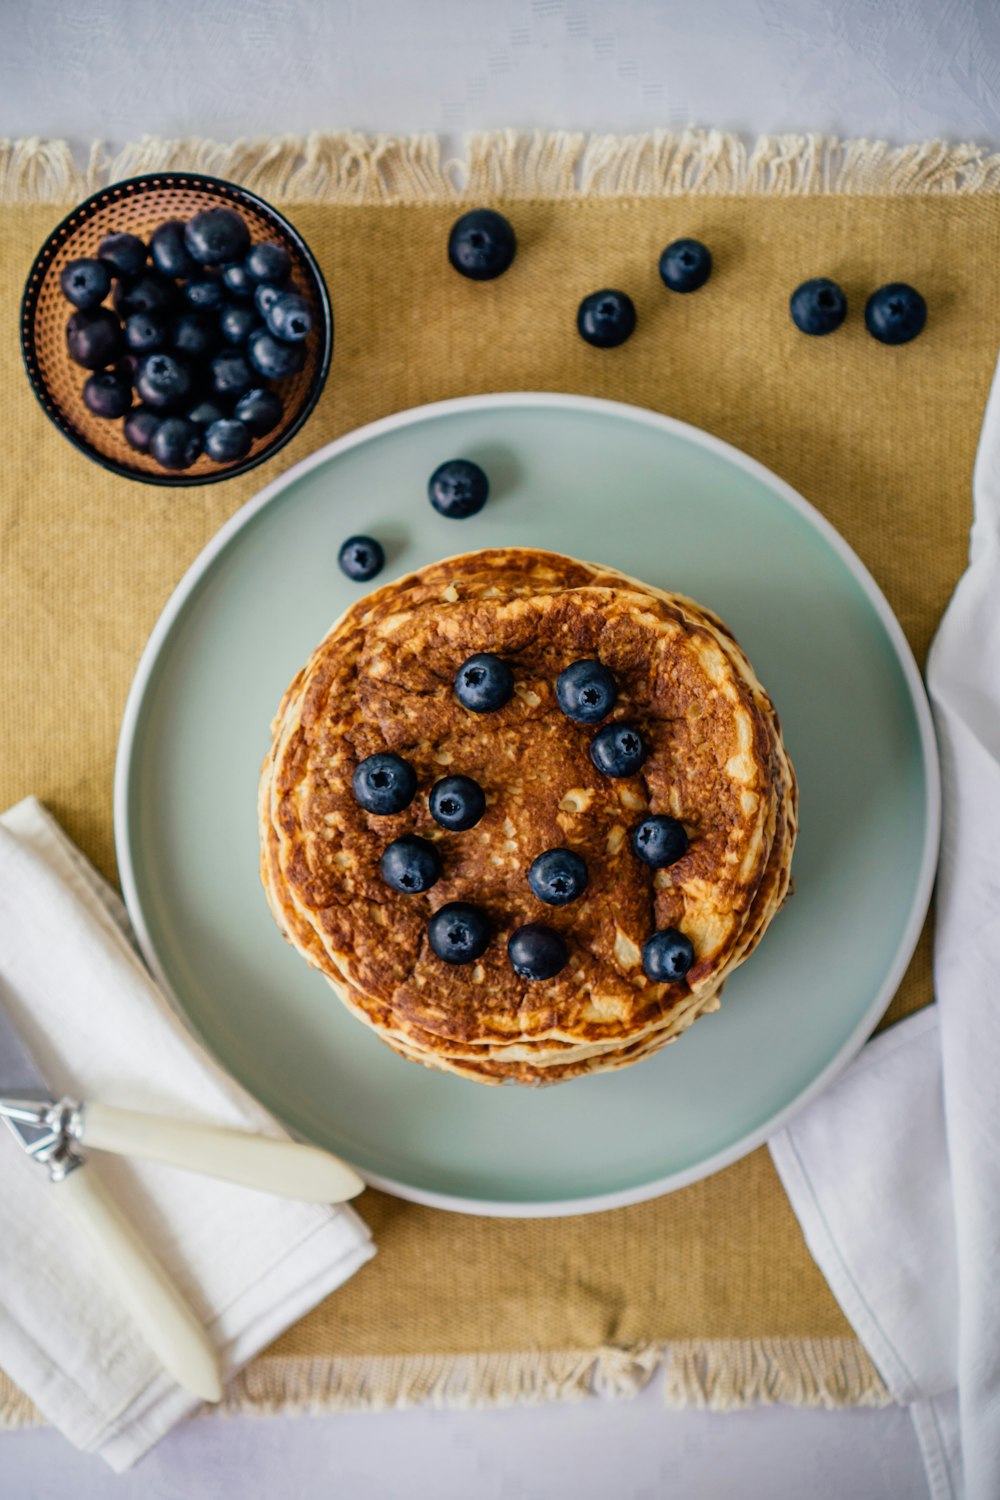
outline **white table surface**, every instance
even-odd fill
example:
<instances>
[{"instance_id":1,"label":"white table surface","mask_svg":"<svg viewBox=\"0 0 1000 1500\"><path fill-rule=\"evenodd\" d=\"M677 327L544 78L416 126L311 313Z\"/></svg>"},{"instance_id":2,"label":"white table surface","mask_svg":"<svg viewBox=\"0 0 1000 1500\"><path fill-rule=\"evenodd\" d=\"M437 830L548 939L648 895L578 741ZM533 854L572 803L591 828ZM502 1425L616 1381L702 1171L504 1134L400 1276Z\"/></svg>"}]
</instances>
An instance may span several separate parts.
<instances>
[{"instance_id":1,"label":"white table surface","mask_svg":"<svg viewBox=\"0 0 1000 1500\"><path fill-rule=\"evenodd\" d=\"M624 131L701 124L745 131L817 130L906 141L937 135L1000 146L1000 7L995 0L535 0L179 0L0 1L0 136L66 136L82 148L97 136L115 146L143 134L233 136L330 129L443 132L455 147L464 131L505 126L547 126ZM213 1500L220 1496L432 1500L651 1499L669 1494L766 1500L924 1500L926 1489L909 1419L900 1410L827 1412L771 1407L727 1416L665 1410L656 1380L634 1401L477 1412L418 1411L294 1418L204 1418L184 1424L130 1475L118 1477L47 1429L0 1435L0 1495L49 1500Z\"/></svg>"}]
</instances>

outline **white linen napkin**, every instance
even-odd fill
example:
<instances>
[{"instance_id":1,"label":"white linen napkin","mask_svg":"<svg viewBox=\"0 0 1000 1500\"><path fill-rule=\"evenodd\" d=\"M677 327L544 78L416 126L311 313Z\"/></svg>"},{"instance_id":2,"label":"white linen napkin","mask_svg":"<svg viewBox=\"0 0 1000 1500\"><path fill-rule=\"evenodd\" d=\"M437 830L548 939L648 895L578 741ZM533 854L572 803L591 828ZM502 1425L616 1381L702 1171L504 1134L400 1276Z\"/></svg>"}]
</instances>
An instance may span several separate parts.
<instances>
[{"instance_id":1,"label":"white linen napkin","mask_svg":"<svg viewBox=\"0 0 1000 1500\"><path fill-rule=\"evenodd\" d=\"M974 474L974 513L969 562L932 645L927 674L942 756L944 823L937 896L934 964L937 1005L876 1038L834 1086L771 1141L772 1155L810 1247L842 1307L897 1400L910 1403L934 1500L996 1500L1000 1495L1000 858L1000 371L988 402Z\"/></svg>"},{"instance_id":2,"label":"white linen napkin","mask_svg":"<svg viewBox=\"0 0 1000 1500\"><path fill-rule=\"evenodd\" d=\"M180 1024L131 945L125 907L33 797L0 816L0 982L2 998L56 1090L86 1099L200 1119L271 1135L283 1134L272 1118L212 1061ZM44 1170L24 1156L8 1131L0 1126L0 1365L77 1447L100 1453L115 1470L127 1469L198 1403L163 1371L94 1265L87 1245L73 1237ZM299 1203L176 1169L94 1152L88 1162L189 1300L217 1346L225 1376L231 1374L374 1255L369 1232L351 1209Z\"/></svg>"}]
</instances>

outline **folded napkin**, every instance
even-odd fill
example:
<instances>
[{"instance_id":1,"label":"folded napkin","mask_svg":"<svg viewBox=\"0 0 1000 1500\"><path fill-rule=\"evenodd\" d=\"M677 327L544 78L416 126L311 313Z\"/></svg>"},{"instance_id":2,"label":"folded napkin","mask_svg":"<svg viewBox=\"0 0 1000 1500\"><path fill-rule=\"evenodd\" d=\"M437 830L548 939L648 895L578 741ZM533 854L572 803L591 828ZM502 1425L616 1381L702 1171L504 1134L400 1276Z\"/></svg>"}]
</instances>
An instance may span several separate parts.
<instances>
[{"instance_id":1,"label":"folded napkin","mask_svg":"<svg viewBox=\"0 0 1000 1500\"><path fill-rule=\"evenodd\" d=\"M36 800L27 798L0 818L0 983L3 999L56 1090L103 1102L200 1119L277 1136L282 1131L200 1048L173 1014L131 945L124 906ZM0 1185L4 1220L0 1238L0 1365L77 1447L100 1453L116 1471L129 1467L199 1402L167 1377L94 1267L87 1244L67 1233L67 1221L42 1168L25 1157L9 1132L0 1127ZM173 1278L209 1331L228 1376L357 1270L374 1252L368 1231L352 1210L291 1201L171 1168L94 1152L89 1164Z\"/></svg>"},{"instance_id":2,"label":"folded napkin","mask_svg":"<svg viewBox=\"0 0 1000 1500\"><path fill-rule=\"evenodd\" d=\"M927 673L942 755L944 835L937 893L934 966L937 1005L873 1040L839 1081L771 1142L772 1155L814 1256L846 1314L896 1398L911 1405L933 1500L996 1500L1000 1495L1000 865L1000 371L990 394L974 474L974 515L969 562L933 642Z\"/></svg>"}]
</instances>

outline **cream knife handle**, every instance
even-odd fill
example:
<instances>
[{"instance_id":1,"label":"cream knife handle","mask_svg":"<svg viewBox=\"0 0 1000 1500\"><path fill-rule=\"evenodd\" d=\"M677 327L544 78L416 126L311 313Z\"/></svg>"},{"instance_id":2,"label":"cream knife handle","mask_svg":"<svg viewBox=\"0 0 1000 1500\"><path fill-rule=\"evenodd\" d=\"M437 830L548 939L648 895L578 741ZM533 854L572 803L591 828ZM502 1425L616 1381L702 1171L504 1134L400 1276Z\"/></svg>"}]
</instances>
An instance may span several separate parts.
<instances>
[{"instance_id":1,"label":"cream knife handle","mask_svg":"<svg viewBox=\"0 0 1000 1500\"><path fill-rule=\"evenodd\" d=\"M90 1102L83 1108L80 1138L84 1146L164 1163L205 1175L217 1177L277 1195L305 1201L336 1203L355 1197L365 1185L354 1170L334 1156L315 1147L198 1122L193 1122Z\"/></svg>"},{"instance_id":2,"label":"cream knife handle","mask_svg":"<svg viewBox=\"0 0 1000 1500\"><path fill-rule=\"evenodd\" d=\"M96 1174L85 1165L71 1171L51 1189L58 1193L60 1204L87 1237L98 1258L107 1283L125 1305L143 1337L169 1374L183 1387L206 1401L217 1402L223 1394L217 1356L206 1332L159 1263L105 1193Z\"/></svg>"}]
</instances>

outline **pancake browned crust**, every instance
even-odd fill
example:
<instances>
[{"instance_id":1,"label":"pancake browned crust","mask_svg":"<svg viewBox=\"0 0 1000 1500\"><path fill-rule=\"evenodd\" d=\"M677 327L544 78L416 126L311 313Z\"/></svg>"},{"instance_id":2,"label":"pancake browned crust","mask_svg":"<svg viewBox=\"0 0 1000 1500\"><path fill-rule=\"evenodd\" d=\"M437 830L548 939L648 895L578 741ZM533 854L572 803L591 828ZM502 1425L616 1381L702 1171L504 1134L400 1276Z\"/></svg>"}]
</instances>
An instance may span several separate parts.
<instances>
[{"instance_id":1,"label":"pancake browned crust","mask_svg":"<svg viewBox=\"0 0 1000 1500\"><path fill-rule=\"evenodd\" d=\"M348 1007L402 1055L485 1082L547 1083L632 1062L657 1050L718 1003L724 979L752 951L786 896L796 828L796 785L774 708L728 629L706 609L605 568L533 549L497 549L450 558L368 594L340 618L289 687L272 727L273 741L260 780L262 876L269 903L285 936L326 977ZM638 724L649 752L638 776L615 780L600 775L588 756L593 727L575 724L560 712L554 694L556 676L571 661L598 656L615 675L620 694L611 718ZM404 813L379 817L365 813L354 800L351 779L359 760L388 748L412 762L420 781L417 796ZM427 919L439 906L469 900L487 910L495 933L486 954L475 964L451 966L436 958L426 940ZM386 843L409 831L436 842L444 875L426 895L400 895L382 882L378 861ZM515 695L498 713L475 715L457 703L451 684L461 662L477 651L495 652L514 668ZM571 960L555 980L534 983L517 978L507 961L506 941L515 926L541 920L564 934ZM544 907L530 891L526 871L538 852L571 845L587 862L590 883L582 897L563 908ZM444 832L430 817L426 798L435 779L457 772L474 777L487 792L487 811L477 826L463 833ZM688 829L691 847L677 864L656 873L633 855L628 832L646 811L670 813ZM655 929L679 927L694 943L695 965L677 985L652 984L642 971L641 947Z\"/></svg>"}]
</instances>

